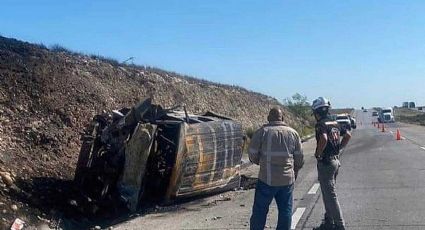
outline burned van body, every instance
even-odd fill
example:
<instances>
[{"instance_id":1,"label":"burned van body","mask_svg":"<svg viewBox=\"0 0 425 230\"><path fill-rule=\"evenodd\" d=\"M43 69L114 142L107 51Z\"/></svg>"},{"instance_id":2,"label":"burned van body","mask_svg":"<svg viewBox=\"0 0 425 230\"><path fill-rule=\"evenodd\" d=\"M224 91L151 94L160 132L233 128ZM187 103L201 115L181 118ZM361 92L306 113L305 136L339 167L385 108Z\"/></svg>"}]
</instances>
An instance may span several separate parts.
<instances>
[{"instance_id":1,"label":"burned van body","mask_svg":"<svg viewBox=\"0 0 425 230\"><path fill-rule=\"evenodd\" d=\"M158 200L171 201L178 198L200 195L217 192L239 187L240 181L240 168L244 138L241 124L222 116L209 112L203 115L191 115L184 111L166 110L157 105L153 105L149 98L133 108L114 111L111 115L95 116L93 121L85 131L74 180L79 189L88 199L97 203L113 203L118 201L132 211L136 211L145 200Z\"/></svg>"}]
</instances>

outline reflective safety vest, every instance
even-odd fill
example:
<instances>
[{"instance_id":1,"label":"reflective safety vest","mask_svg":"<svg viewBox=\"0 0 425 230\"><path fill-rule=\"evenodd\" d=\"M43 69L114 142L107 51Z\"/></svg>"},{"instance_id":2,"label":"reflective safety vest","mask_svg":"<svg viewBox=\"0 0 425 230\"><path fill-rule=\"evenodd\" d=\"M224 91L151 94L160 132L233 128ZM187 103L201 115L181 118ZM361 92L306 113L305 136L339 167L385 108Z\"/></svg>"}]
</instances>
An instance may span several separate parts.
<instances>
[{"instance_id":1,"label":"reflective safety vest","mask_svg":"<svg viewBox=\"0 0 425 230\"><path fill-rule=\"evenodd\" d=\"M293 129L287 126L282 122L271 122L256 131L251 140L249 151L249 157L252 162L260 165L260 170L258 178L263 182L271 186L285 186L294 183L295 179L295 172L301 168L303 164L303 155L301 145L301 140L297 132Z\"/></svg>"}]
</instances>

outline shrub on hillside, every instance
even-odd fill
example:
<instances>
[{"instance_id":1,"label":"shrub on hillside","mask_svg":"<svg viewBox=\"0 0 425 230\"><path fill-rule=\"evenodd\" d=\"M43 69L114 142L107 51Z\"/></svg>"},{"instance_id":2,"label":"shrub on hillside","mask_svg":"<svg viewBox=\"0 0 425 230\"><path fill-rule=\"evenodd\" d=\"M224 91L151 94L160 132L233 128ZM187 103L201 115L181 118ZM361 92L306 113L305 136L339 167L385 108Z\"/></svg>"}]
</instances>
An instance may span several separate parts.
<instances>
[{"instance_id":1,"label":"shrub on hillside","mask_svg":"<svg viewBox=\"0 0 425 230\"><path fill-rule=\"evenodd\" d=\"M288 98L284 99L283 104L294 114L299 117L310 121L312 120L311 111L311 106L309 102L307 101L307 97L302 95L298 93L296 93L290 98Z\"/></svg>"}]
</instances>

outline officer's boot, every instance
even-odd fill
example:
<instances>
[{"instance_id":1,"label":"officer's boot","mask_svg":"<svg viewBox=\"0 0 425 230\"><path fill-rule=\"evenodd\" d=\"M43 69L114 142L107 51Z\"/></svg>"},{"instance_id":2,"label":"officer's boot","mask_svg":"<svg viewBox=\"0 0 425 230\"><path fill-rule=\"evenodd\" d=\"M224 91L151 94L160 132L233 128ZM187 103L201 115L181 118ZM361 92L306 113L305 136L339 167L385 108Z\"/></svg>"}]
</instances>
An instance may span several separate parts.
<instances>
[{"instance_id":1,"label":"officer's boot","mask_svg":"<svg viewBox=\"0 0 425 230\"><path fill-rule=\"evenodd\" d=\"M345 229L344 225L335 225L334 230L345 230Z\"/></svg>"},{"instance_id":2,"label":"officer's boot","mask_svg":"<svg viewBox=\"0 0 425 230\"><path fill-rule=\"evenodd\" d=\"M333 223L330 219L325 216L325 217L322 221L321 225L318 227L312 229L314 230L332 230L336 229L333 227L335 227Z\"/></svg>"}]
</instances>

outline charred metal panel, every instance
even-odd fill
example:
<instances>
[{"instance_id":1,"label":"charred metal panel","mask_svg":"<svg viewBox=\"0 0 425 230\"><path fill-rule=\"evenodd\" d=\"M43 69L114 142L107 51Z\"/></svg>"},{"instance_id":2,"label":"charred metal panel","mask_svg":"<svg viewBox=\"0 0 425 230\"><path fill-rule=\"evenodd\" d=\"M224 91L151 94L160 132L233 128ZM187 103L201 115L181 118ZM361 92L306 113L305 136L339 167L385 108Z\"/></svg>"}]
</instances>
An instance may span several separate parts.
<instances>
[{"instance_id":1,"label":"charred metal panel","mask_svg":"<svg viewBox=\"0 0 425 230\"><path fill-rule=\"evenodd\" d=\"M133 125L137 124L137 122L141 121L146 113L152 109L151 99L149 98L147 98L131 109L130 111L124 118L121 122L120 125L124 127L132 126Z\"/></svg>"},{"instance_id":2,"label":"charred metal panel","mask_svg":"<svg viewBox=\"0 0 425 230\"><path fill-rule=\"evenodd\" d=\"M174 184L176 193L172 195L176 197L199 194L212 190L228 186L231 181L239 178L240 165L242 154L243 137L241 125L232 121L228 121L222 120L195 124L185 125L185 134L184 141L185 147L184 160L175 165L181 172L177 184Z\"/></svg>"},{"instance_id":3,"label":"charred metal panel","mask_svg":"<svg viewBox=\"0 0 425 230\"><path fill-rule=\"evenodd\" d=\"M130 211L136 211L139 205L139 200L140 193L143 188L142 183L146 170L147 162L154 138L154 134L156 129L156 125L146 124L139 123L130 139L125 143L125 161L123 173L118 185L121 197L125 202Z\"/></svg>"},{"instance_id":4,"label":"charred metal panel","mask_svg":"<svg viewBox=\"0 0 425 230\"><path fill-rule=\"evenodd\" d=\"M176 158L174 166L171 173L169 185L167 190L165 199L168 200L175 198L178 190L178 186L180 183L182 178L182 174L183 172L182 167L185 163L186 159L185 160L186 152L186 146L185 141L186 131L188 124L184 123L180 126L180 131L178 141L179 139Z\"/></svg>"},{"instance_id":5,"label":"charred metal panel","mask_svg":"<svg viewBox=\"0 0 425 230\"><path fill-rule=\"evenodd\" d=\"M92 122L87 129L87 133L83 135L81 139L83 143L81 147L76 169L75 176L75 180L77 184L81 185L83 182L83 177L86 172L90 166L90 162L92 158L92 155L94 150L95 144L94 144L98 133L99 123L96 122Z\"/></svg>"}]
</instances>

